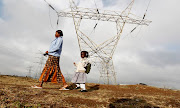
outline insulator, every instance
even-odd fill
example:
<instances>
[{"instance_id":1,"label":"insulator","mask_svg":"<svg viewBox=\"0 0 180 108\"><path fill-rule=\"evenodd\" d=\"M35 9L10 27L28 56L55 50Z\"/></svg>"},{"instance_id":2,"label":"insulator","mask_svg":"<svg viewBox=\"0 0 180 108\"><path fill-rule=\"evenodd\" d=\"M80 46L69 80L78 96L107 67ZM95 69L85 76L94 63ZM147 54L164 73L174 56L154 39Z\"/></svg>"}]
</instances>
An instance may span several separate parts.
<instances>
[{"instance_id":1,"label":"insulator","mask_svg":"<svg viewBox=\"0 0 180 108\"><path fill-rule=\"evenodd\" d=\"M49 5L53 10L55 10L50 4Z\"/></svg>"},{"instance_id":2,"label":"insulator","mask_svg":"<svg viewBox=\"0 0 180 108\"><path fill-rule=\"evenodd\" d=\"M130 32L132 33L136 28L136 27Z\"/></svg>"},{"instance_id":3,"label":"insulator","mask_svg":"<svg viewBox=\"0 0 180 108\"><path fill-rule=\"evenodd\" d=\"M145 18L146 14L144 14L143 19Z\"/></svg>"}]
</instances>

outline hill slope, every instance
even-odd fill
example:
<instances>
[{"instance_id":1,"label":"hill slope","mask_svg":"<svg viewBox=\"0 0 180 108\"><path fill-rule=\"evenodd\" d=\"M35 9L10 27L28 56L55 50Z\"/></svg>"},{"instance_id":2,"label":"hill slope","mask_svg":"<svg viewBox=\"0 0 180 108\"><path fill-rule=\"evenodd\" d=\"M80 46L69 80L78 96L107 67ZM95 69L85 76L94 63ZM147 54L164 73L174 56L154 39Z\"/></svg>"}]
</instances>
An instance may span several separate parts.
<instances>
[{"instance_id":1,"label":"hill slope","mask_svg":"<svg viewBox=\"0 0 180 108\"><path fill-rule=\"evenodd\" d=\"M171 90L152 87L148 86L138 85L106 85L90 84L92 83L86 84L86 85L88 92L82 93L78 91L80 90L59 91L60 86L56 84L49 83L45 84L43 89L32 89L31 86L34 85L38 84L38 81L34 79L24 77L6 76L0 76L0 104L2 108L5 107L15 107L20 108L25 106L26 107L35 107L42 108L40 107L55 108L65 108L65 107L69 108L73 107L78 108L85 108L89 107L96 108L102 107L113 108L130 108L134 107L139 108L156 108L160 107L162 108L167 107L171 107L176 108L180 107L180 91Z\"/></svg>"}]
</instances>

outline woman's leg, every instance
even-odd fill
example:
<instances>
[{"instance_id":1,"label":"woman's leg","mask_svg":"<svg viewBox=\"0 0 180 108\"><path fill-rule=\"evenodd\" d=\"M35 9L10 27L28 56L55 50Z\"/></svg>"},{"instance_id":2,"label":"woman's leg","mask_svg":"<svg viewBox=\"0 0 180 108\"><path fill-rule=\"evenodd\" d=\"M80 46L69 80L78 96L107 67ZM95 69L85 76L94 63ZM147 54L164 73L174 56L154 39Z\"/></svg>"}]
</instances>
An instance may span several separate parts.
<instances>
[{"instance_id":1,"label":"woman's leg","mask_svg":"<svg viewBox=\"0 0 180 108\"><path fill-rule=\"evenodd\" d=\"M38 87L42 87L43 85L43 81L41 81L38 86Z\"/></svg>"},{"instance_id":2,"label":"woman's leg","mask_svg":"<svg viewBox=\"0 0 180 108\"><path fill-rule=\"evenodd\" d=\"M64 74L61 74L62 78L63 86L65 88L68 86L63 75Z\"/></svg>"},{"instance_id":3,"label":"woman's leg","mask_svg":"<svg viewBox=\"0 0 180 108\"><path fill-rule=\"evenodd\" d=\"M42 73L39 79L40 82L38 86L37 84L38 87L42 87L45 80L47 80L47 73L49 76L48 72L49 74L51 63L52 65L51 61L52 57L50 56L49 56L44 67L42 71Z\"/></svg>"}]
</instances>

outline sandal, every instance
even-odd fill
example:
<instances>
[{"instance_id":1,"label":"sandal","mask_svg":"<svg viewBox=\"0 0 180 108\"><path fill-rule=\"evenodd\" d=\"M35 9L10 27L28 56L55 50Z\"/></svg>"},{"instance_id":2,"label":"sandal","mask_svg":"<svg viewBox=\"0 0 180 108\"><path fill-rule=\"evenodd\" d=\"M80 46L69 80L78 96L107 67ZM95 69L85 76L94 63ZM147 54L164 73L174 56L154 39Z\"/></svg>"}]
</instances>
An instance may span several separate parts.
<instances>
[{"instance_id":1,"label":"sandal","mask_svg":"<svg viewBox=\"0 0 180 108\"><path fill-rule=\"evenodd\" d=\"M60 89L58 90L70 90L65 88L65 87L63 87Z\"/></svg>"},{"instance_id":2,"label":"sandal","mask_svg":"<svg viewBox=\"0 0 180 108\"><path fill-rule=\"evenodd\" d=\"M71 90L69 89L65 88L69 86L67 85L64 86L58 90Z\"/></svg>"},{"instance_id":3,"label":"sandal","mask_svg":"<svg viewBox=\"0 0 180 108\"><path fill-rule=\"evenodd\" d=\"M35 85L33 86L30 87L32 88L36 88L41 89L43 88Z\"/></svg>"}]
</instances>

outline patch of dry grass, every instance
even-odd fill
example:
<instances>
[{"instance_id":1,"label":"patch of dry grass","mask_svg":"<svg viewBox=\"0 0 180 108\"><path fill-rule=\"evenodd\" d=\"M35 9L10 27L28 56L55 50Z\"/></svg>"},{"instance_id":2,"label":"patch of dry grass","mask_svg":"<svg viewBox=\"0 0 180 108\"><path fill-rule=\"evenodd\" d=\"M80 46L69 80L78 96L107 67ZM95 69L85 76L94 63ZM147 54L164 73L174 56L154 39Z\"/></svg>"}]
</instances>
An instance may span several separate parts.
<instances>
[{"instance_id":1,"label":"patch of dry grass","mask_svg":"<svg viewBox=\"0 0 180 108\"><path fill-rule=\"evenodd\" d=\"M5 108L3 107L30 108L85 108L122 108L135 108L133 107L140 108L167 108L171 107L174 108L178 108L180 105L180 91L178 91L153 87L140 85L106 85L90 84L86 84L88 92L84 93L79 92L79 90L60 91L58 90L61 86L56 84L48 83L44 85L43 89L32 89L31 86L38 84L38 81L34 79L25 77L5 76L0 76L0 107Z\"/></svg>"}]
</instances>

